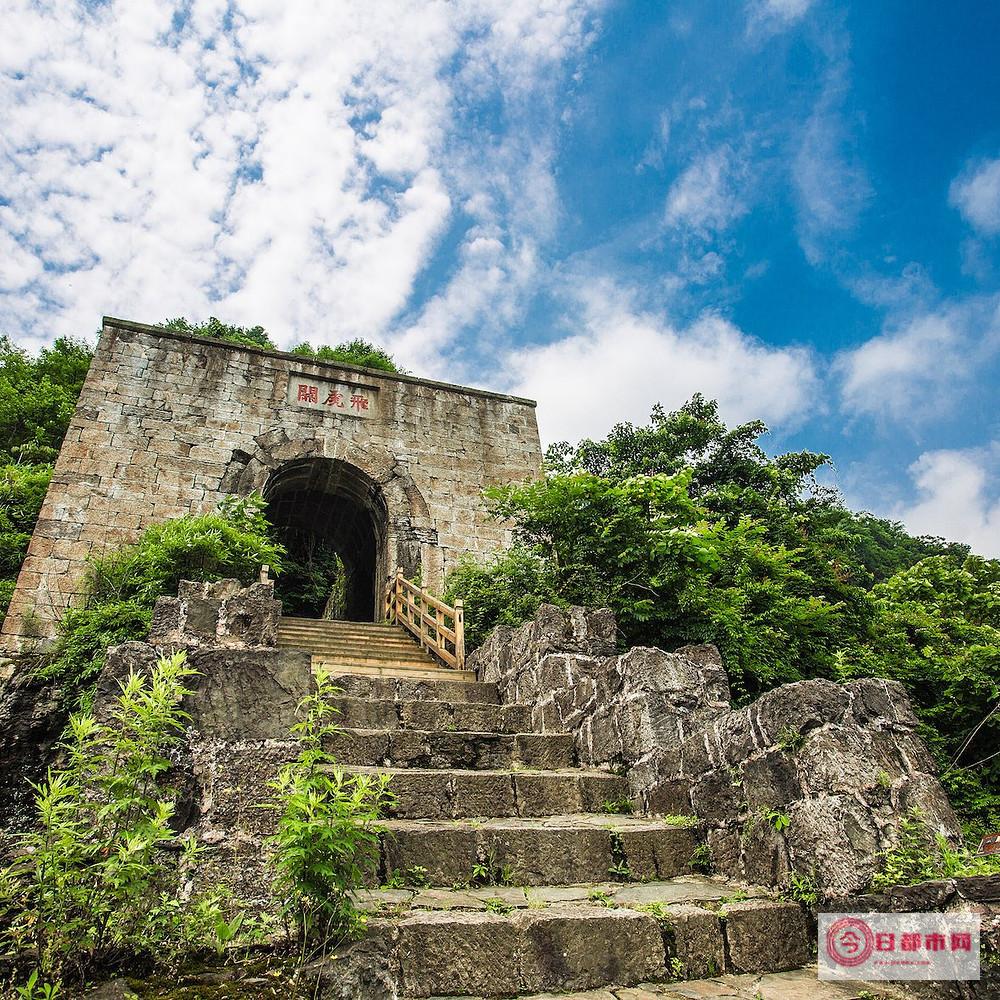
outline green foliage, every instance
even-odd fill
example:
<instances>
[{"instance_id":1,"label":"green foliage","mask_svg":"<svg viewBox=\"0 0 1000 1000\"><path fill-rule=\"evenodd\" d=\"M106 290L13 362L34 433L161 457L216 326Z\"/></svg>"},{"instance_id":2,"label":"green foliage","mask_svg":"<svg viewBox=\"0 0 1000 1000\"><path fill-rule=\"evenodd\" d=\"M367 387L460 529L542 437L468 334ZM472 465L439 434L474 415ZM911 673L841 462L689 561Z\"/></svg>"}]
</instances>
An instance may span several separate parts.
<instances>
[{"instance_id":1,"label":"green foliage","mask_svg":"<svg viewBox=\"0 0 1000 1000\"><path fill-rule=\"evenodd\" d=\"M15 989L20 1000L55 1000L62 992L59 983L40 982L38 970L36 969L31 972L25 985Z\"/></svg>"},{"instance_id":2,"label":"green foliage","mask_svg":"<svg viewBox=\"0 0 1000 1000\"><path fill-rule=\"evenodd\" d=\"M333 346L324 345L314 349L308 342L301 343L292 348L292 353L316 359L396 373L405 373L385 350L372 343L359 338Z\"/></svg>"},{"instance_id":3,"label":"green foliage","mask_svg":"<svg viewBox=\"0 0 1000 1000\"><path fill-rule=\"evenodd\" d=\"M467 882L467 886L472 887L497 886L508 886L514 884L516 876L514 870L510 865L499 862L494 853L490 852L485 859L473 865L470 877Z\"/></svg>"},{"instance_id":4,"label":"green foliage","mask_svg":"<svg viewBox=\"0 0 1000 1000\"><path fill-rule=\"evenodd\" d=\"M31 537L52 473L52 465L26 465L11 464L0 467L0 617L4 614L9 603L20 568L26 554Z\"/></svg>"},{"instance_id":5,"label":"green foliage","mask_svg":"<svg viewBox=\"0 0 1000 1000\"><path fill-rule=\"evenodd\" d=\"M780 833L787 829L790 825L790 818L784 813L778 810L772 810L767 813L765 817L766 821L771 825L776 832Z\"/></svg>"},{"instance_id":6,"label":"green foliage","mask_svg":"<svg viewBox=\"0 0 1000 1000\"><path fill-rule=\"evenodd\" d=\"M85 582L88 594L93 601L132 600L149 606L162 594L175 594L181 580L205 581L233 577L247 584L257 579L262 564L268 564L276 572L281 572L283 552L270 538L271 529L264 515L264 502L257 493L244 497L232 496L224 498L216 511L201 515L176 518L153 525L147 529L136 544L90 561Z\"/></svg>"},{"instance_id":7,"label":"green foliage","mask_svg":"<svg viewBox=\"0 0 1000 1000\"><path fill-rule=\"evenodd\" d=\"M66 612L60 622L57 637L38 674L63 686L69 697L81 691L99 674L108 646L145 636L156 597L175 594L181 579L200 581L234 577L248 584L257 578L262 563L280 571L283 552L271 539L260 496L226 498L215 512L174 519L149 527L135 545L90 560L84 582L86 605Z\"/></svg>"},{"instance_id":8,"label":"green foliage","mask_svg":"<svg viewBox=\"0 0 1000 1000\"><path fill-rule=\"evenodd\" d=\"M133 600L96 602L89 607L80 609L67 609L59 623L57 639L45 656L44 663L38 671L40 677L64 686L68 691L66 700L71 700L73 695L84 691L95 682L103 667L107 649L111 646L142 638L148 630L152 612L151 607Z\"/></svg>"},{"instance_id":9,"label":"green foliage","mask_svg":"<svg viewBox=\"0 0 1000 1000\"><path fill-rule=\"evenodd\" d=\"M607 799L601 802L598 812L609 814L631 814L634 810L634 805L631 799L624 797L622 798L613 800Z\"/></svg>"},{"instance_id":10,"label":"green foliage","mask_svg":"<svg viewBox=\"0 0 1000 1000\"><path fill-rule=\"evenodd\" d=\"M335 547L326 540L307 531L277 528L276 531L288 553L283 562L283 570L275 593L282 602L284 615L335 619L346 617L348 573L346 565Z\"/></svg>"},{"instance_id":11,"label":"green foliage","mask_svg":"<svg viewBox=\"0 0 1000 1000\"><path fill-rule=\"evenodd\" d=\"M369 881L379 864L378 819L391 800L388 775L346 774L324 748L324 741L338 730L332 721L338 713L329 701L337 690L322 672L317 675L317 691L300 702L301 721L292 728L302 747L297 759L283 768L273 786L277 796L275 805L281 813L272 843L274 849L275 887L287 925L294 930L304 956L313 948L325 952L330 943L359 935L366 919L355 907L350 893Z\"/></svg>"},{"instance_id":12,"label":"green foliage","mask_svg":"<svg viewBox=\"0 0 1000 1000\"><path fill-rule=\"evenodd\" d=\"M165 320L162 327L176 332L270 350L277 350L276 346L270 339L263 326L245 327L223 323L215 317L211 317L206 321L199 323L192 323L183 317Z\"/></svg>"},{"instance_id":13,"label":"green foliage","mask_svg":"<svg viewBox=\"0 0 1000 1000\"><path fill-rule=\"evenodd\" d=\"M692 872L703 874L712 874L713 870L713 864L711 851L707 843L699 843L694 850L690 864Z\"/></svg>"},{"instance_id":14,"label":"green foliage","mask_svg":"<svg viewBox=\"0 0 1000 1000\"><path fill-rule=\"evenodd\" d=\"M382 887L386 889L423 888L429 885L429 872L424 866L412 866L404 870L398 869L392 871Z\"/></svg>"},{"instance_id":15,"label":"green foliage","mask_svg":"<svg viewBox=\"0 0 1000 1000\"><path fill-rule=\"evenodd\" d=\"M900 820L898 827L896 843L880 855L880 867L872 882L872 889L877 892L899 885L909 885L934 879L1000 874L1000 860L997 856L977 857L964 848L954 849L943 836L932 831L918 811L914 810Z\"/></svg>"},{"instance_id":16,"label":"green foliage","mask_svg":"<svg viewBox=\"0 0 1000 1000\"><path fill-rule=\"evenodd\" d=\"M1000 828L1000 687L1000 562L970 555L961 562L946 556L933 556L873 587L873 633L865 641L843 651L839 672L846 677L873 674L892 678L904 683L923 726L923 735L946 770L942 778L965 817L971 840Z\"/></svg>"},{"instance_id":17,"label":"green foliage","mask_svg":"<svg viewBox=\"0 0 1000 1000\"><path fill-rule=\"evenodd\" d=\"M8 956L35 969L26 986L28 996L46 996L38 980L84 982L97 968L105 971L138 961L166 963L182 952L218 946L218 928L223 925L230 937L238 922L226 918L220 895L191 896L184 891L185 872L195 865L203 851L192 838L181 840L170 826L178 793L169 783L171 748L178 742L186 717L179 707L192 673L182 653L160 660L148 677L134 672L120 683L121 692L106 722L87 712L71 716L63 746L63 760L36 789L37 827L20 836L16 861L0 873L0 949ZM172 859L169 848L181 852Z\"/></svg>"},{"instance_id":18,"label":"green foliage","mask_svg":"<svg viewBox=\"0 0 1000 1000\"><path fill-rule=\"evenodd\" d=\"M50 463L54 460L65 434L92 357L92 350L84 343L67 338L60 338L33 358L6 337L0 337L0 463Z\"/></svg>"},{"instance_id":19,"label":"green foliage","mask_svg":"<svg viewBox=\"0 0 1000 1000\"><path fill-rule=\"evenodd\" d=\"M559 594L556 576L550 564L527 546L516 546L496 556L489 564L481 566L471 559L463 559L447 578L444 600L452 604L457 597L465 600L465 632L467 649L475 649L496 625L517 625L533 617L542 603L564 605L568 602Z\"/></svg>"},{"instance_id":20,"label":"green foliage","mask_svg":"<svg viewBox=\"0 0 1000 1000\"><path fill-rule=\"evenodd\" d=\"M516 908L511 904L497 897L491 897L485 900L485 907L486 911L502 916L510 913Z\"/></svg>"},{"instance_id":21,"label":"green foliage","mask_svg":"<svg viewBox=\"0 0 1000 1000\"><path fill-rule=\"evenodd\" d=\"M792 874L789 885L783 893L784 897L808 907L812 907L816 905L819 899L819 889L815 877L810 875L802 875Z\"/></svg>"},{"instance_id":22,"label":"green foliage","mask_svg":"<svg viewBox=\"0 0 1000 1000\"><path fill-rule=\"evenodd\" d=\"M836 494L817 480L829 459L806 450L769 458L757 441L767 428L757 421L726 429L715 404L697 396L674 414L657 407L648 426L618 424L604 440L551 447L545 479L488 491L496 514L513 522L518 548L486 565L463 564L447 581L447 599L465 598L468 646L473 649L495 624L515 625L532 617L540 602L608 606L615 612L623 645L653 645L670 650L688 642L712 642L720 648L736 701L743 704L778 684L812 678L889 677L903 682L971 836L1000 826L1000 562L970 555L967 547L933 538L910 538L898 524L846 510ZM790 753L800 749L802 734L785 733L780 741Z\"/></svg>"},{"instance_id":23,"label":"green foliage","mask_svg":"<svg viewBox=\"0 0 1000 1000\"><path fill-rule=\"evenodd\" d=\"M52 473L52 467L48 465L8 465L0 467L0 577L11 579L16 578L28 546Z\"/></svg>"}]
</instances>

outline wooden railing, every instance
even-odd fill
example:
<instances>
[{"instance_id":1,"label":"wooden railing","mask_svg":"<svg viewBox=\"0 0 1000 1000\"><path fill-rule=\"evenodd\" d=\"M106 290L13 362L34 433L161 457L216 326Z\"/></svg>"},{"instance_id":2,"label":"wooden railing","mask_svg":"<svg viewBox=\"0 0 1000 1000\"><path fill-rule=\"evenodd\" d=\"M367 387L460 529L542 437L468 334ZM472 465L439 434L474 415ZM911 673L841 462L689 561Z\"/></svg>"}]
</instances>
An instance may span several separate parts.
<instances>
[{"instance_id":1,"label":"wooden railing","mask_svg":"<svg viewBox=\"0 0 1000 1000\"><path fill-rule=\"evenodd\" d=\"M387 581L385 598L385 618L387 622L396 622L412 633L418 640L421 646L447 666L457 669L464 669L465 657L463 601L458 600L453 608L404 577L402 567Z\"/></svg>"}]
</instances>

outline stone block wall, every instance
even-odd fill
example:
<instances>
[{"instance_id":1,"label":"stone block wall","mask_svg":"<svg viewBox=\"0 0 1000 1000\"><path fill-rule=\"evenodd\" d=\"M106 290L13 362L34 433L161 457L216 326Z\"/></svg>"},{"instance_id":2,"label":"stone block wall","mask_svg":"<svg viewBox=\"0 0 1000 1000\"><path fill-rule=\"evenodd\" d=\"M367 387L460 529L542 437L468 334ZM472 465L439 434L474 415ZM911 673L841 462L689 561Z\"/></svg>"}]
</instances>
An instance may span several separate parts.
<instances>
[{"instance_id":1,"label":"stone block wall","mask_svg":"<svg viewBox=\"0 0 1000 1000\"><path fill-rule=\"evenodd\" d=\"M726 676L717 650L711 646L686 646L672 653L646 647L615 653L616 626L611 611L542 606L534 620L516 629L497 627L467 662L481 679L498 683L504 701L529 704L536 729L573 732L581 761L625 773L636 804L653 813L695 814L710 850L714 869L720 874L767 886L788 886L794 876L810 880L829 893L860 892L870 883L880 852L892 844L900 816L917 808L931 828L957 843L960 831L901 684L867 678L842 685L818 679L778 687L745 708L732 709Z\"/></svg>"},{"instance_id":2,"label":"stone block wall","mask_svg":"<svg viewBox=\"0 0 1000 1000\"><path fill-rule=\"evenodd\" d=\"M274 470L303 457L342 460L363 474L383 494L388 518L383 564L421 573L425 584L438 588L445 572L464 553L485 557L508 543L507 529L488 514L481 492L486 487L538 476L542 464L533 402L514 397L187 336L106 317L100 341L57 463L2 632L3 647L12 651L28 636L48 637L65 607L77 598L85 559L133 540L149 525L173 517L210 510L226 494L245 494L263 487ZM358 394L365 408L323 406L323 397L335 387ZM318 403L296 401L295 387L301 382L322 387Z\"/></svg>"}]
</instances>

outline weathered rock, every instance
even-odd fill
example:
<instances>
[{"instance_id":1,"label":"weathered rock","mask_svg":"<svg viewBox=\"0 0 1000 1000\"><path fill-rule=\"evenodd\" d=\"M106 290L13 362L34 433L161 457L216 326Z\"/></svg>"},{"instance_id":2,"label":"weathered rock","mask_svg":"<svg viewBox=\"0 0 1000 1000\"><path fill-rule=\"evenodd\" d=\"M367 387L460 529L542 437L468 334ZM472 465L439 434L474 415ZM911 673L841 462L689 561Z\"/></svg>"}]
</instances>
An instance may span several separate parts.
<instances>
[{"instance_id":1,"label":"weathered rock","mask_svg":"<svg viewBox=\"0 0 1000 1000\"><path fill-rule=\"evenodd\" d=\"M409 997L447 996L460 983L464 992L492 995L512 995L521 992L522 980L520 964L523 937L512 921L489 913L463 913L427 912L415 915L399 923L397 953L400 966L401 993Z\"/></svg>"},{"instance_id":2,"label":"weathered rock","mask_svg":"<svg viewBox=\"0 0 1000 1000\"><path fill-rule=\"evenodd\" d=\"M781 971L799 968L809 961L809 937L805 915L796 904L762 900L751 900L727 905L725 913L725 930L730 966L733 971Z\"/></svg>"},{"instance_id":3,"label":"weathered rock","mask_svg":"<svg viewBox=\"0 0 1000 1000\"><path fill-rule=\"evenodd\" d=\"M56 688L32 679L27 668L13 673L0 687L0 742L4 751L0 755L0 859L5 855L5 835L25 828L33 814L33 792L30 783L40 781L51 759L68 715Z\"/></svg>"},{"instance_id":4,"label":"weathered rock","mask_svg":"<svg viewBox=\"0 0 1000 1000\"><path fill-rule=\"evenodd\" d=\"M786 811L790 822L786 834L794 869L805 875L814 874L818 884L824 891L834 893L858 891L868 885L877 868L877 853L885 841L880 825L891 821L885 816L877 817L865 803L847 796L824 796L814 799L804 799L789 804Z\"/></svg>"},{"instance_id":5,"label":"weathered rock","mask_svg":"<svg viewBox=\"0 0 1000 1000\"><path fill-rule=\"evenodd\" d=\"M181 581L177 597L164 597L157 600L150 627L149 643L166 648L189 648L199 646L248 648L253 647L272 647L276 645L278 620L281 614L281 603L274 598L273 582L259 582L245 588L235 579L212 582Z\"/></svg>"},{"instance_id":6,"label":"weathered rock","mask_svg":"<svg viewBox=\"0 0 1000 1000\"><path fill-rule=\"evenodd\" d=\"M555 909L519 914L515 922L520 925L522 976L521 991L553 989L589 989L610 983L629 985L662 976L664 954L662 938L656 921L650 916L625 910L608 910L578 911L564 914ZM603 947L595 948L594 941L600 941Z\"/></svg>"},{"instance_id":7,"label":"weathered rock","mask_svg":"<svg viewBox=\"0 0 1000 1000\"><path fill-rule=\"evenodd\" d=\"M916 720L900 684L867 678L840 685L824 680L804 681L776 688L745 709L733 710L718 651L709 646L686 646L674 653L640 648L615 656L606 651L614 631L612 620L583 610L543 607L536 620L516 629L496 629L469 664L496 683L503 702L527 702L537 729L567 729L574 734L578 756L585 763L611 767L627 775L631 797L651 812L694 813L700 820L719 872L777 886L793 877L815 878L821 891L856 892L870 881L879 853L893 844L899 815L917 808L935 831L957 842L960 829L915 726Z\"/></svg>"},{"instance_id":8,"label":"weathered rock","mask_svg":"<svg viewBox=\"0 0 1000 1000\"><path fill-rule=\"evenodd\" d=\"M717 914L698 906L689 904L672 905L663 922L663 935L667 959L676 959L682 964L686 978L714 977L725 970L725 944L720 920Z\"/></svg>"}]
</instances>

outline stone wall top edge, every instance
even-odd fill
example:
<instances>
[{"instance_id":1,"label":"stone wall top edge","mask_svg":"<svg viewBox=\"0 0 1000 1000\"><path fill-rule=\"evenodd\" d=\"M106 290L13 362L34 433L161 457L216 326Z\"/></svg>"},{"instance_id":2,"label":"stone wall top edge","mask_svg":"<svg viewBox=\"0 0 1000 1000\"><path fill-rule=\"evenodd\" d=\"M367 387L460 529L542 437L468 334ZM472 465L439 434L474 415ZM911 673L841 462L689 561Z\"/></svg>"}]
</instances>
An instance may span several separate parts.
<instances>
[{"instance_id":1,"label":"stone wall top edge","mask_svg":"<svg viewBox=\"0 0 1000 1000\"><path fill-rule=\"evenodd\" d=\"M289 352L277 351L186 334L156 326L113 317L104 316L103 326L186 343L201 345L220 350L258 355L292 363L299 366L307 366L336 371L354 372L369 378L425 386L450 392L517 404L534 408L538 405L534 400L487 390L376 369L307 357Z\"/></svg>"}]
</instances>

